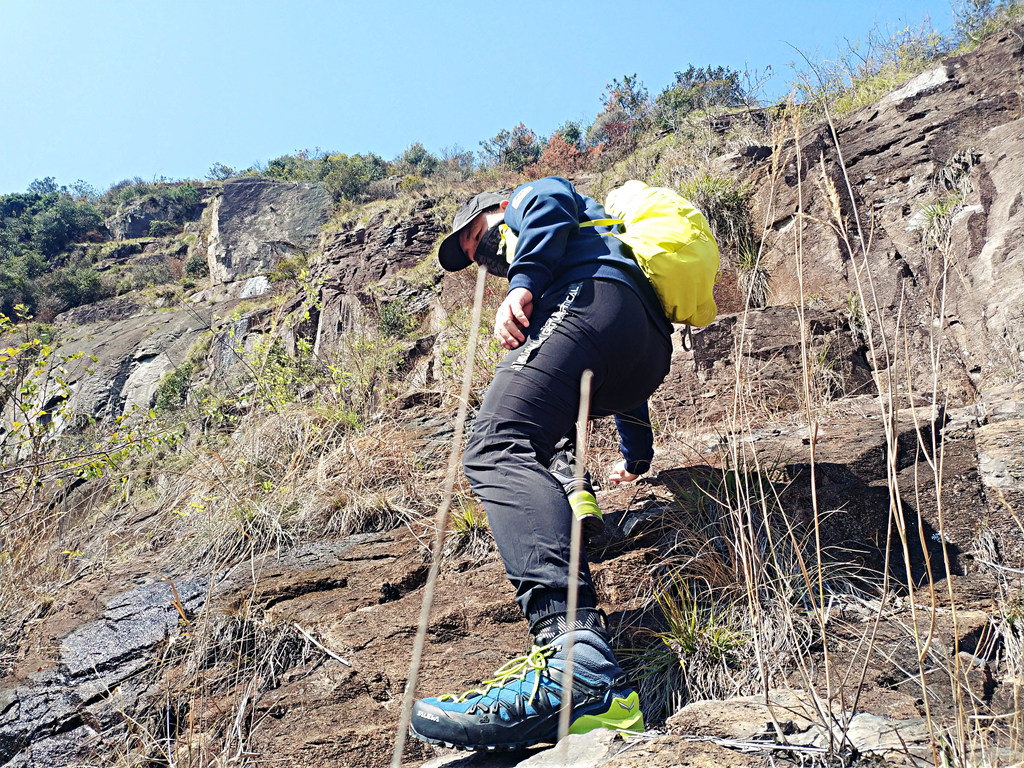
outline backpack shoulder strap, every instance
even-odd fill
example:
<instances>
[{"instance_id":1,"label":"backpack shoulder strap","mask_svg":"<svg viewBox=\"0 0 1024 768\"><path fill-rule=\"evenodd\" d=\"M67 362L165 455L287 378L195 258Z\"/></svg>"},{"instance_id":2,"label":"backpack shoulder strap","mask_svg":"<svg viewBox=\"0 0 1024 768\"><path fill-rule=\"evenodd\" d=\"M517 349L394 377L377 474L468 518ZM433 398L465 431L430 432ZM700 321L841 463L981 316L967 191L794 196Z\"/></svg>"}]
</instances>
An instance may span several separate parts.
<instances>
[{"instance_id":1,"label":"backpack shoulder strap","mask_svg":"<svg viewBox=\"0 0 1024 768\"><path fill-rule=\"evenodd\" d=\"M625 223L622 219L606 218L605 219L587 220L588 221L579 222L579 227L598 226L610 226L621 225Z\"/></svg>"}]
</instances>

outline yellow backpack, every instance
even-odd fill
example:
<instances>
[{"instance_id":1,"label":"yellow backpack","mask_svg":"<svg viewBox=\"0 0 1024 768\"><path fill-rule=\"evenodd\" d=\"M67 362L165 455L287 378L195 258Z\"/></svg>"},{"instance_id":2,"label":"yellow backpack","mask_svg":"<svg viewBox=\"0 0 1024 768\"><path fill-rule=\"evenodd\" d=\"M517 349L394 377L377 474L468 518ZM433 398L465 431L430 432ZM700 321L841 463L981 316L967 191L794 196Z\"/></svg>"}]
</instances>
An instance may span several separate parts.
<instances>
[{"instance_id":1,"label":"yellow backpack","mask_svg":"<svg viewBox=\"0 0 1024 768\"><path fill-rule=\"evenodd\" d=\"M641 181L631 180L608 194L604 207L613 218L580 223L583 227L620 225L620 231L606 234L617 238L630 247L637 262L652 284L662 304L666 316L671 322L701 327L708 325L715 319L717 312L713 291L719 268L719 251L706 219L689 201L670 189L649 186Z\"/></svg>"}]
</instances>

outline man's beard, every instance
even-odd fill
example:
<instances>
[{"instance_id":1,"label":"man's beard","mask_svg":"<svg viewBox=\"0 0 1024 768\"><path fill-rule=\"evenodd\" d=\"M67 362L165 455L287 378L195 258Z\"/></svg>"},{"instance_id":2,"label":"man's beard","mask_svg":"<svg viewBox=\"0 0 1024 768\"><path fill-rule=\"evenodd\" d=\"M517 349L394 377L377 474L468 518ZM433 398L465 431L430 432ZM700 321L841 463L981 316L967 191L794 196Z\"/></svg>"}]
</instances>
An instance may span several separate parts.
<instances>
[{"instance_id":1,"label":"man's beard","mask_svg":"<svg viewBox=\"0 0 1024 768\"><path fill-rule=\"evenodd\" d=\"M501 246L501 239L500 224L496 224L488 229L478 243L474 252L474 260L477 264L485 267L489 273L502 277L507 277L509 265L505 259L504 250Z\"/></svg>"}]
</instances>

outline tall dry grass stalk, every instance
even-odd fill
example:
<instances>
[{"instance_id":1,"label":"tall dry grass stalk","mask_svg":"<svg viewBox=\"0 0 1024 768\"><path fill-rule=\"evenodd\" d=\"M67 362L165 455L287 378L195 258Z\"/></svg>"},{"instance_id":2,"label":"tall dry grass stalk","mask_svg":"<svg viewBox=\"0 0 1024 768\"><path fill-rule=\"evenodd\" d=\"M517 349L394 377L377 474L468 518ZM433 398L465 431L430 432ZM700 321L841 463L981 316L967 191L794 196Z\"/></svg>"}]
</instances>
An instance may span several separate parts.
<instances>
[{"instance_id":1,"label":"tall dry grass stalk","mask_svg":"<svg viewBox=\"0 0 1024 768\"><path fill-rule=\"evenodd\" d=\"M957 249L947 229L922 244L937 276L931 296L927 361L930 371L929 409L903 408L916 396L910 330L901 295L892 309L879 295L881 257L873 251L873 222L862 219L835 124L827 104L823 131L831 144L826 156L807 157L799 110L793 106L776 126L768 188L762 192L764 223L754 265L763 257L782 173L796 180L797 212L787 245L800 296L796 309L800 332L802 425L806 432L806 455L784 457L808 465L811 509L806 521L783 503L784 474L755 447L765 411L754 357L745 354L749 316L756 308L749 290L738 332L732 406L720 440L727 458L717 481L704 478L690 487L669 488L678 519L665 520L659 560L638 584L640 602L656 603L654 641L640 643L629 662L639 675L648 718L655 722L688 701L760 691L768 704L770 688L795 685L809 692L832 758L846 760L856 754L847 734L876 661L899 665L888 644L909 642L915 662L902 666L907 682L915 681L931 743L925 748L934 766L997 766L1001 748L1022 751L1021 676L1024 611L1020 572L1003 568L998 610L976 655L961 653L962 607L954 588L956 566L947 541L948 512L943 495L945 444L938 424L948 399L943 389L943 331L948 281L958 277ZM826 549L821 532L829 511L818 504L818 428L828 417L826 358L812 347L804 282L809 233L830 233L839 244L855 287L849 303L858 308L857 329L868 351L882 433L889 512L881 573L843 565L844 553ZM984 659L1000 671L1018 705L1011 714L994 714L969 681L983 674ZM898 438L909 430L917 438L911 476L897 462ZM836 651L839 606L867 620L843 627L843 651ZM921 508L934 509L938 557L932 557ZM678 434L666 435L684 449L690 440ZM787 742L779 721L774 722L778 741ZM692 434L694 425L665 425ZM940 623L952 640L939 643ZM923 554L923 581L914 581Z\"/></svg>"},{"instance_id":2,"label":"tall dry grass stalk","mask_svg":"<svg viewBox=\"0 0 1024 768\"><path fill-rule=\"evenodd\" d=\"M797 546L796 530L786 522L782 535L790 537L808 602L807 612L819 641L814 653L821 657L820 674L813 674L815 664L806 647L795 644L795 671L815 697L820 717L832 739L828 749L836 755L850 751L844 728L856 710L871 659L880 652L876 642L882 623L896 624L885 597L894 591L905 593L911 621L903 625L916 647L917 665L907 672L918 680L934 765L973 765L996 745L1020 748L1020 709L1000 735L994 733L995 720L971 691L960 648L959 608L953 586L954 565L947 542L943 487L944 443L939 430L932 428L944 407L941 322L930 323L931 408L924 422L915 408L910 410L919 456L913 489L902 488L897 469L897 438L901 413L897 392L914 394L908 326L900 305L890 314L879 299L871 231L863 226L835 125L826 105L825 114L835 160L828 164L823 156L805 160L799 118L789 124L785 144L791 148L797 183L798 214L790 245L802 300L796 305L801 334L804 410L813 515L812 524L813 548ZM841 668L832 650L829 610L830 576L820 536L823 511L818 506L816 442L820 416L812 406L815 359L810 350L804 287L805 227L826 227L835 234L851 264L859 306L865 308L863 328L878 391L879 414L884 433L890 507L889 534L908 577L914 571L912 552L918 546L924 553L926 582L918 586L911 577L896 584L887 549L879 586L878 610L862 640L863 652L859 667ZM779 530L772 518L789 519L769 484L760 458L746 440L729 438L729 460L741 479L725 498L733 525L731 545L745 588L754 653L765 693L771 684L769 638L779 627L765 621L765 597L777 588L763 577L781 564L768 562L756 538ZM742 437L751 431L756 405L750 401L742 354L737 354L736 384L728 434ZM938 278L931 299L932 318L938 321L944 316L947 284L956 268L956 255L948 233L934 247ZM943 563L930 563L923 532L915 542L911 530L923 531L920 496L926 489L937 515ZM952 623L952 644L947 656L935 647L936 623L943 609L939 592L944 591ZM807 213L805 179L816 177L816 192L826 203L826 221ZM1019 658L1019 634L1008 640L1003 631L1004 657L1012 681ZM936 675L942 679L953 715L940 717L933 709L937 700ZM789 632L796 632L796 605L785 619ZM778 159L769 176L773 184L778 183ZM769 553L779 552L778 541L773 541ZM770 196L765 221L772 220ZM781 140L776 142L775 159L780 157ZM741 353L745 340L742 330L738 343ZM915 494L909 506L904 501L907 493Z\"/></svg>"}]
</instances>

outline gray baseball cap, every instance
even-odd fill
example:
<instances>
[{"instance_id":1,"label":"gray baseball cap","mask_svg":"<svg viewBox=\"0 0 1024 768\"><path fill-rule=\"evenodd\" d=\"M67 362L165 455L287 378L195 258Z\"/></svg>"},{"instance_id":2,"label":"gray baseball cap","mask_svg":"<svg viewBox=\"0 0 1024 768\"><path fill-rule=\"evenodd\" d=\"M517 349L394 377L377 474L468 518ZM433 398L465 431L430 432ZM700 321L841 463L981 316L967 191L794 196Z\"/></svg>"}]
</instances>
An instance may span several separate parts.
<instances>
[{"instance_id":1,"label":"gray baseball cap","mask_svg":"<svg viewBox=\"0 0 1024 768\"><path fill-rule=\"evenodd\" d=\"M446 271L453 272L463 269L472 263L459 244L459 234L479 213L495 207L508 199L509 193L504 191L497 192L482 192L472 197L460 207L454 218L453 225L453 230L441 243L438 256L440 264Z\"/></svg>"}]
</instances>

